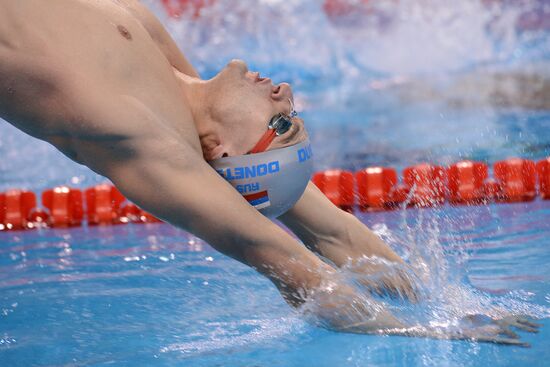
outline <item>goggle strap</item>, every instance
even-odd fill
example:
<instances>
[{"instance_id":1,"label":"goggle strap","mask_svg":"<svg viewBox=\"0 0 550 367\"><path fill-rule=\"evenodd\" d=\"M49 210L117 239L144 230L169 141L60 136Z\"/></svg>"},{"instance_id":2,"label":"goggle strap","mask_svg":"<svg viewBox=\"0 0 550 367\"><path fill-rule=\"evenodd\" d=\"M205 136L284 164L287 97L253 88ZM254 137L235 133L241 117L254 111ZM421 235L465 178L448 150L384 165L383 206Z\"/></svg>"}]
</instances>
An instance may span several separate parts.
<instances>
[{"instance_id":1,"label":"goggle strap","mask_svg":"<svg viewBox=\"0 0 550 367\"><path fill-rule=\"evenodd\" d=\"M250 150L249 154L252 154L264 152L269 146L275 138L276 136L276 130L274 129L268 129L264 134L262 137L254 147Z\"/></svg>"}]
</instances>

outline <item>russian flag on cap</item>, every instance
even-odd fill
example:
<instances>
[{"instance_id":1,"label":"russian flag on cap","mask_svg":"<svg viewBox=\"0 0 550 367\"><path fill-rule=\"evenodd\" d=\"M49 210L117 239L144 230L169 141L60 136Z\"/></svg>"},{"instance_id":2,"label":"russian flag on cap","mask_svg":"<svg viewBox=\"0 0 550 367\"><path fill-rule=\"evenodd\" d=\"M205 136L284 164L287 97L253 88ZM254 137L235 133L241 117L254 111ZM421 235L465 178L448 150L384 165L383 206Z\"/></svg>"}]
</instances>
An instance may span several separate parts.
<instances>
[{"instance_id":1,"label":"russian flag on cap","mask_svg":"<svg viewBox=\"0 0 550 367\"><path fill-rule=\"evenodd\" d=\"M268 193L267 191L263 191L259 192L242 196L248 201L250 205L254 206L257 210L270 206L270 202L269 198Z\"/></svg>"}]
</instances>

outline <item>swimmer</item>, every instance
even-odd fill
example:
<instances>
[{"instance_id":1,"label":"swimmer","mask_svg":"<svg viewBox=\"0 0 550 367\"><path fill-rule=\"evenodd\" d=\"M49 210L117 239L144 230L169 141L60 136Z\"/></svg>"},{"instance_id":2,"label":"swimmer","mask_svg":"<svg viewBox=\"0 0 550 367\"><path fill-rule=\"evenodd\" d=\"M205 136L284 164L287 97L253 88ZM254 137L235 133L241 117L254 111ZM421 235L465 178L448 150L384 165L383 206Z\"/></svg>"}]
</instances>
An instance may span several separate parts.
<instances>
[{"instance_id":1,"label":"swimmer","mask_svg":"<svg viewBox=\"0 0 550 367\"><path fill-rule=\"evenodd\" d=\"M397 264L403 264L403 260L356 218L332 205L308 179L311 168L309 147L304 122L293 115L292 90L287 83L273 85L271 80L249 70L243 61L233 60L211 80L202 80L157 19L137 1L127 0L0 0L0 117L26 133L50 143L71 159L110 179L127 198L154 215L202 238L219 251L253 268L271 280L289 304L295 307L314 302L309 312L323 326L343 331L441 337L433 330L412 332L381 305L376 312L361 305L358 291L338 280L336 267L356 264L355 272L367 274L382 273L375 284L366 284L374 293L383 292L415 300L414 287L404 274L392 272L383 273L384 266L362 260L375 257ZM517 338L499 339L497 335L479 334L450 335L445 337L516 343ZM305 247L265 216L276 216L301 239ZM256 176L263 176L262 181L239 184L238 179L255 175L247 164L256 164ZM271 196L258 196L256 184L271 190ZM249 189L255 192L249 204L243 197ZM298 163L289 157L302 156ZM259 171L271 170L269 177ZM275 159L281 164L269 166Z\"/></svg>"}]
</instances>

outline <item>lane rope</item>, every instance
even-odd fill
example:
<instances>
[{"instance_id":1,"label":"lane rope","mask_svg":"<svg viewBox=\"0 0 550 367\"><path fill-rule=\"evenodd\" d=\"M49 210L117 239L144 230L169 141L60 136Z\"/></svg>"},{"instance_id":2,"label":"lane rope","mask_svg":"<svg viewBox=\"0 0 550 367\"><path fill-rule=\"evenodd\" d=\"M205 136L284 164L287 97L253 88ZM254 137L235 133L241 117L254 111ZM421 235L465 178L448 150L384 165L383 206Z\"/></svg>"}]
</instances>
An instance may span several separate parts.
<instances>
[{"instance_id":1,"label":"lane rope","mask_svg":"<svg viewBox=\"0 0 550 367\"><path fill-rule=\"evenodd\" d=\"M505 203L534 201L538 196L544 200L550 200L550 156L538 162L520 158L510 158L493 164L493 178L489 174L489 167L485 163L466 160L455 163L447 167L424 163L404 168L400 183L396 169L389 167L368 167L355 172L338 169L331 169L315 173L311 181L336 205L346 211L376 211L440 206L446 203L453 205L486 205L490 203ZM161 221L129 201L112 184L101 184L83 190L66 186L61 186L45 190L39 195L24 189L12 189L0 193L0 230L24 230L45 227L75 227L85 225L111 225L133 223L156 223ZM41 197L40 206L36 197Z\"/></svg>"}]
</instances>

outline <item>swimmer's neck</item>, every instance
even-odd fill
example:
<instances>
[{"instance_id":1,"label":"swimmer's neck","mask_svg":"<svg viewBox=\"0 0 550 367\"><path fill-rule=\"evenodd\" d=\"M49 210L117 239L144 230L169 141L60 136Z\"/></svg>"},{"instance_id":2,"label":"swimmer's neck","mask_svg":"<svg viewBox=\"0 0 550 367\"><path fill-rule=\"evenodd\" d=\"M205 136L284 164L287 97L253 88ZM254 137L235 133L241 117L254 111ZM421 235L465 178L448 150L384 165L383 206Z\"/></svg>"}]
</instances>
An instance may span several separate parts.
<instances>
[{"instance_id":1,"label":"swimmer's neck","mask_svg":"<svg viewBox=\"0 0 550 367\"><path fill-rule=\"evenodd\" d=\"M187 103L191 111L195 124L203 119L208 109L206 108L208 96L207 95L207 87L205 86L206 82L196 77L190 76L181 72L175 68L173 68L174 73L186 100Z\"/></svg>"},{"instance_id":2,"label":"swimmer's neck","mask_svg":"<svg viewBox=\"0 0 550 367\"><path fill-rule=\"evenodd\" d=\"M212 103L211 99L213 84L211 80L203 80L199 78L185 74L174 68L174 72L177 80L182 90L192 115L194 124L198 134L204 158L207 160L212 160L221 157L224 149L222 142L224 134L223 125L223 121L214 118L211 113L212 109Z\"/></svg>"}]
</instances>

